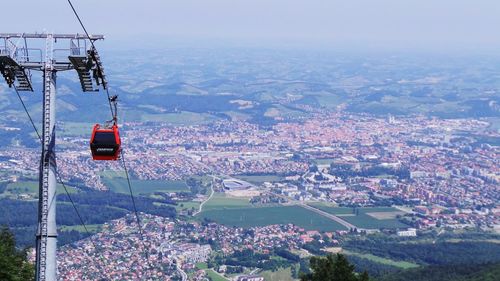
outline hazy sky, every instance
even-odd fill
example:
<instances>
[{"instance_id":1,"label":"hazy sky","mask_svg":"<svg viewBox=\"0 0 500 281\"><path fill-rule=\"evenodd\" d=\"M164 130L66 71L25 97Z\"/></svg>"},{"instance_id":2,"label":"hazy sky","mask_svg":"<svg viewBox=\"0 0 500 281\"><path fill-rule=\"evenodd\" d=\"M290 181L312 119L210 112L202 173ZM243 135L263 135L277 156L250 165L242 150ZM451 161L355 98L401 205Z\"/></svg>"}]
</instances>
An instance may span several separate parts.
<instances>
[{"instance_id":1,"label":"hazy sky","mask_svg":"<svg viewBox=\"0 0 500 281\"><path fill-rule=\"evenodd\" d=\"M337 47L383 48L462 49L500 49L500 0L302 0L135 0L72 0L90 32L105 34L110 42L128 40L138 36L143 40L157 36L162 40L185 40L199 43L220 41L263 46L287 45ZM0 32L25 32L46 30L58 32L82 32L66 0L18 0L1 2Z\"/></svg>"}]
</instances>

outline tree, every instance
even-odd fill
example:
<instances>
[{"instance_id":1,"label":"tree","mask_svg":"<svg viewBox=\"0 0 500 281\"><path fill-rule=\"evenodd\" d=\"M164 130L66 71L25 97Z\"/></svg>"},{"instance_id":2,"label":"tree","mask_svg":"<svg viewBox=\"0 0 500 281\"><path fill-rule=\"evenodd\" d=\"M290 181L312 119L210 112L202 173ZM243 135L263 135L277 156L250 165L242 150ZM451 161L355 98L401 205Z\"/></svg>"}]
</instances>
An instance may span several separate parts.
<instances>
[{"instance_id":1,"label":"tree","mask_svg":"<svg viewBox=\"0 0 500 281\"><path fill-rule=\"evenodd\" d=\"M354 272L354 266L350 264L346 257L341 254L333 255L331 254L325 257L312 257L310 261L310 265L312 272L308 274L303 274L301 277L301 281L369 281L368 274L365 272L359 276Z\"/></svg>"},{"instance_id":2,"label":"tree","mask_svg":"<svg viewBox=\"0 0 500 281\"><path fill-rule=\"evenodd\" d=\"M19 281L34 280L34 266L27 261L27 255L26 250L21 251L16 249L14 235L5 227L0 230L0 280L5 281Z\"/></svg>"},{"instance_id":3,"label":"tree","mask_svg":"<svg viewBox=\"0 0 500 281\"><path fill-rule=\"evenodd\" d=\"M369 276L367 272L368 271L364 271L359 277L358 280L361 281L369 281Z\"/></svg>"}]
</instances>

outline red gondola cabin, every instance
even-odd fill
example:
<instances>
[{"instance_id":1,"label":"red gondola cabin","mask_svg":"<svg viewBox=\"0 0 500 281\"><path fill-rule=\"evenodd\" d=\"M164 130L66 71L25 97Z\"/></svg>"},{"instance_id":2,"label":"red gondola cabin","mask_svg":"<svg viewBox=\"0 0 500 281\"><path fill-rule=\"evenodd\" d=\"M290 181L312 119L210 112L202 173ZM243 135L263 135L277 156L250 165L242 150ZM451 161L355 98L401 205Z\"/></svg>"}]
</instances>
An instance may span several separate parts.
<instances>
[{"instance_id":1,"label":"red gondola cabin","mask_svg":"<svg viewBox=\"0 0 500 281\"><path fill-rule=\"evenodd\" d=\"M93 129L92 136L91 135L90 145L92 156L94 160L116 160L120 157L121 142L119 134L118 126L114 125L110 128L103 128L98 124L96 124Z\"/></svg>"}]
</instances>

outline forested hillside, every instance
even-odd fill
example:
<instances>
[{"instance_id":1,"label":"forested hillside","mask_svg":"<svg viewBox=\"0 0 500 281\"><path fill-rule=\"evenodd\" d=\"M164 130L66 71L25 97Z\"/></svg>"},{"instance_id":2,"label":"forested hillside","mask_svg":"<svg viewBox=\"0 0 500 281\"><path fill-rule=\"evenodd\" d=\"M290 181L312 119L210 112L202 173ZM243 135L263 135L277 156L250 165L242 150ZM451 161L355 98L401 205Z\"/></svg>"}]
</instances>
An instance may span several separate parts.
<instances>
[{"instance_id":1,"label":"forested hillside","mask_svg":"<svg viewBox=\"0 0 500 281\"><path fill-rule=\"evenodd\" d=\"M26 281L34 279L34 266L28 263L26 257L26 251L17 250L15 241L14 236L7 228L2 228L0 231L0 280L5 281Z\"/></svg>"}]
</instances>

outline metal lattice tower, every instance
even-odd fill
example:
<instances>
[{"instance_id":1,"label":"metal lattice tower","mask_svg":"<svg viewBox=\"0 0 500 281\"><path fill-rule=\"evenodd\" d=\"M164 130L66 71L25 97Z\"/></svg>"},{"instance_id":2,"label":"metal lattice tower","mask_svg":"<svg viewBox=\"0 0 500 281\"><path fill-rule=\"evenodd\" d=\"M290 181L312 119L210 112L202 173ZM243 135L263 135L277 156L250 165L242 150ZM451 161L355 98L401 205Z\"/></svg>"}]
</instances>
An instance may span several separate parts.
<instances>
[{"instance_id":1,"label":"metal lattice tower","mask_svg":"<svg viewBox=\"0 0 500 281\"><path fill-rule=\"evenodd\" d=\"M56 258L57 238L56 215L56 174L55 131L56 77L57 71L76 70L78 74L83 92L97 92L101 84L105 90L107 85L99 56L93 45L93 41L105 39L102 35L62 34L37 33L33 34L0 33L0 40L3 40L3 45L0 45L0 72L10 88L14 86L17 91L28 91L33 92L31 77L31 71L41 71L43 75L43 96L42 137L41 141L42 149L39 171L39 193L38 216L38 227L36 235L36 281L57 281L57 263ZM45 50L34 48L28 48L28 41L40 40L45 39ZM54 49L54 43L60 41L69 41L69 49ZM65 59L56 59L54 55L56 51L65 54ZM87 44L90 39L92 44Z\"/></svg>"}]
</instances>

